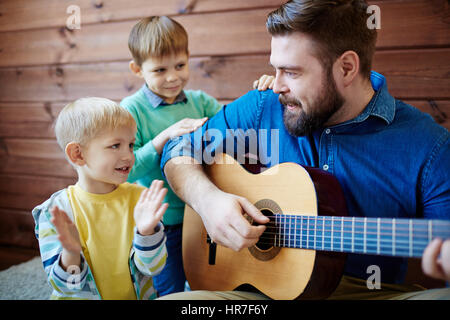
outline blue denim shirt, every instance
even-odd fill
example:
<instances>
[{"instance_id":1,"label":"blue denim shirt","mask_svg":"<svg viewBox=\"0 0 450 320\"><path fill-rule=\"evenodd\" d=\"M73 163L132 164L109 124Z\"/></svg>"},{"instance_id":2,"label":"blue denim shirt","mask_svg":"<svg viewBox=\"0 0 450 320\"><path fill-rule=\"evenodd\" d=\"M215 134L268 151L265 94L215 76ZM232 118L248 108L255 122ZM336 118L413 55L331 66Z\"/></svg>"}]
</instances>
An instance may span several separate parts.
<instances>
[{"instance_id":1,"label":"blue denim shirt","mask_svg":"<svg viewBox=\"0 0 450 320\"><path fill-rule=\"evenodd\" d=\"M389 94L386 81L382 75L372 72L371 79L375 94L361 114L352 120L316 131L311 136L297 137L290 136L283 124L283 108L278 99L278 95L270 91L252 91L228 105L195 132L168 142L164 148L161 164L162 170L169 159L181 155L189 155L205 162L208 152L201 151L227 150L227 129L242 129L241 133L234 131L236 143L233 148L237 157L246 152L252 152L250 142L252 134L258 139L257 152L261 162L269 167L284 162L294 162L302 165L320 168L333 174L343 187L348 209L348 215L361 217L428 218L450 219L450 142L448 130L439 125L428 115L394 98ZM378 265L381 271L381 281L387 283L403 283L408 259L373 255L348 254L345 274L363 279L368 279L367 266Z\"/></svg>"}]
</instances>

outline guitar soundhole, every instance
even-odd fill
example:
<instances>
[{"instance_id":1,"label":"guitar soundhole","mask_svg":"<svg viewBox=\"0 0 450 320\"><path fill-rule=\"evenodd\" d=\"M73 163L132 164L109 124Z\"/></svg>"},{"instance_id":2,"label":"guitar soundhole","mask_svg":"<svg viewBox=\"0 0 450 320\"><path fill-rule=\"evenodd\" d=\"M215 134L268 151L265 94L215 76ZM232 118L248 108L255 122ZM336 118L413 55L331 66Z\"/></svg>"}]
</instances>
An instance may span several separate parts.
<instances>
[{"instance_id":1,"label":"guitar soundhole","mask_svg":"<svg viewBox=\"0 0 450 320\"><path fill-rule=\"evenodd\" d=\"M257 207L265 216L269 217L270 221L266 225L266 230L261 236L258 242L253 246L248 249L255 258L259 260L265 261L273 259L279 252L281 248L275 246L275 236L277 232L274 221L274 213L282 213L281 209L273 200L267 199L263 199L255 203L255 207Z\"/></svg>"},{"instance_id":2,"label":"guitar soundhole","mask_svg":"<svg viewBox=\"0 0 450 320\"><path fill-rule=\"evenodd\" d=\"M270 210L264 209L260 211L266 216L269 217L270 221L266 226L266 229L262 236L261 236L259 241L257 242L255 246L259 249L263 251L264 251L268 250L274 246L275 240L275 235L277 231L275 227L274 218L273 219L273 214Z\"/></svg>"}]
</instances>

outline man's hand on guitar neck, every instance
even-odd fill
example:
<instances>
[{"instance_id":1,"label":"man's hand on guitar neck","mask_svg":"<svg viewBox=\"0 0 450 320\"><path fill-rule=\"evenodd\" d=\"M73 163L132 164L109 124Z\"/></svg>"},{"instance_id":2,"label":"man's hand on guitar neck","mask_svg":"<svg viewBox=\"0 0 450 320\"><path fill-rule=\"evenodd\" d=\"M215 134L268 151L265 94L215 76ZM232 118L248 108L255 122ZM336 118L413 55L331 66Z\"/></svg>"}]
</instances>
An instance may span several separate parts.
<instances>
[{"instance_id":1,"label":"man's hand on guitar neck","mask_svg":"<svg viewBox=\"0 0 450 320\"><path fill-rule=\"evenodd\" d=\"M424 273L429 276L435 278L450 281L450 240L443 241L440 239L434 239L426 248L423 254L422 261L422 268Z\"/></svg>"},{"instance_id":2,"label":"man's hand on guitar neck","mask_svg":"<svg viewBox=\"0 0 450 320\"><path fill-rule=\"evenodd\" d=\"M201 216L206 229L212 240L217 243L237 251L255 245L264 231L266 227L262 225L255 226L250 224L244 216L246 214L259 224L265 224L270 220L262 214L254 205L244 198L218 190L215 192L211 193L204 197L204 201L199 204L198 212Z\"/></svg>"}]
</instances>

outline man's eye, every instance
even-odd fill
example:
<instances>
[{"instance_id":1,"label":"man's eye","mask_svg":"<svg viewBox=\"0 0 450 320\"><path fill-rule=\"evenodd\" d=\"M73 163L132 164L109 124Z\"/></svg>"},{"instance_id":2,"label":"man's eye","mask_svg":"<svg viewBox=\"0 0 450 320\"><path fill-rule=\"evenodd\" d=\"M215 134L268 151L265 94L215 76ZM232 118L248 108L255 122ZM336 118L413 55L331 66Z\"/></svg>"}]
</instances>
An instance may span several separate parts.
<instances>
[{"instance_id":1,"label":"man's eye","mask_svg":"<svg viewBox=\"0 0 450 320\"><path fill-rule=\"evenodd\" d=\"M118 144L115 144L110 147L113 149L118 149L120 146L119 142Z\"/></svg>"}]
</instances>

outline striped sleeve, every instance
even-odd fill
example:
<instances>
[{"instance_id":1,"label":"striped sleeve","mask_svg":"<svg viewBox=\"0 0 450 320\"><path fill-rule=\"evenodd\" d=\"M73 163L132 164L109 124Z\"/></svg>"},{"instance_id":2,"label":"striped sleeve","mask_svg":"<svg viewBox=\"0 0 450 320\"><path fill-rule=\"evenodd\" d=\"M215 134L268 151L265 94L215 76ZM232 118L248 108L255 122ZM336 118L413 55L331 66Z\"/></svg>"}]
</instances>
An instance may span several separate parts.
<instances>
[{"instance_id":1,"label":"striped sleeve","mask_svg":"<svg viewBox=\"0 0 450 320\"><path fill-rule=\"evenodd\" d=\"M75 266L64 271L60 265L62 246L58 239L58 235L55 227L51 222L50 208L56 205L60 208L64 210L64 205L57 200L60 193L65 191L65 189L56 193L47 201L33 209L32 214L35 221L35 235L38 240L43 266L48 278L48 281L55 293L66 296L77 295L86 285L87 282L88 266L81 254L81 268Z\"/></svg>"},{"instance_id":2,"label":"striped sleeve","mask_svg":"<svg viewBox=\"0 0 450 320\"><path fill-rule=\"evenodd\" d=\"M161 223L158 223L157 232L149 236L143 236L138 233L135 226L133 246L134 253L132 261L133 261L139 271L146 276L154 276L160 273L165 265L167 256L166 244L166 238L164 232L164 228Z\"/></svg>"}]
</instances>

